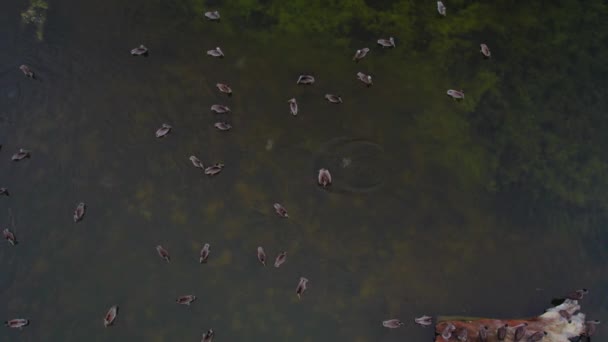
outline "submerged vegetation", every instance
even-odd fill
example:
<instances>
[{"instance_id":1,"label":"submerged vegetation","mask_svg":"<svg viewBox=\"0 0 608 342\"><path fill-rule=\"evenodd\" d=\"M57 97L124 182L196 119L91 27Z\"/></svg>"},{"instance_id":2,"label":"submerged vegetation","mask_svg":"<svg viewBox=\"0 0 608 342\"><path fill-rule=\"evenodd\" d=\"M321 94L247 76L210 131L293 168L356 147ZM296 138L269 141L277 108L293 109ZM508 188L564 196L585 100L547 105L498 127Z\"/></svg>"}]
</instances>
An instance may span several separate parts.
<instances>
[{"instance_id":1,"label":"submerged vegetation","mask_svg":"<svg viewBox=\"0 0 608 342\"><path fill-rule=\"evenodd\" d=\"M24 23L34 25L36 28L36 36L38 40L42 41L44 37L44 25L46 21L48 7L48 3L43 0L30 0L30 6L20 14Z\"/></svg>"},{"instance_id":2,"label":"submerged vegetation","mask_svg":"<svg viewBox=\"0 0 608 342\"><path fill-rule=\"evenodd\" d=\"M409 65L417 66L407 74L420 87L442 92L454 84L463 85L468 98L450 113L440 113L441 108L432 105L416 120L419 125L441 125L441 135L436 137L442 146L435 156L437 162L459 173L467 173L467 178L493 192L513 194L530 199L526 204L531 205L539 199L568 207L608 208L608 160L602 152L608 144L604 128L608 126L606 115L606 94L608 87L608 54L605 47L608 42L608 5L600 0L585 2L566 0L543 3L504 0L482 3L460 0L447 3L447 17L439 16L432 2L420 1L374 1L354 0L336 1L304 0L282 1L260 0L241 0L228 2L222 6L223 24L234 33L245 28L261 41L280 35L289 37L314 36L319 46L329 44L360 49L361 41L372 42L379 37L394 36L397 42L396 54ZM182 8L195 14L197 22L205 11L213 9L202 0L181 0ZM489 45L493 52L492 59L480 64L479 45L483 42ZM435 74L427 77L415 74L430 71Z\"/></svg>"},{"instance_id":3,"label":"submerged vegetation","mask_svg":"<svg viewBox=\"0 0 608 342\"><path fill-rule=\"evenodd\" d=\"M100 315L112 302L126 305L118 327L111 332L114 340L193 340L202 324L235 341L253 335L272 340L343 340L372 341L430 336L429 329L380 333L380 319L398 317L409 320L422 313L485 312L508 317L539 296L532 285L551 291L576 280L600 289L605 262L603 239L589 238L602 219L579 214L574 221L563 208L608 208L608 158L603 155L606 100L606 5L599 1L562 1L541 5L503 0L493 2L447 1L447 17L438 16L434 1L349 0L115 1L92 5L75 1L55 12L63 26L46 32L54 50L35 60L48 81L23 83L24 101L12 141L25 144L43 164L21 164L6 170L23 196L12 196L10 204L23 207L24 249L6 265L9 282L0 280L10 311L28 312L45 327L31 330L37 340L85 340L101 322ZM552 224L514 224L502 221L504 211L486 198L504 198L535 210L540 202L551 208ZM263 268L255 257L255 246L263 245L271 259L283 250L289 251L288 269ZM91 214L77 230L68 224L75 199L91 201ZM218 132L212 124L221 117L209 111L214 102L229 105L235 112L223 117L236 127L232 132ZM196 291L206 305L181 312L172 301L180 291ZM208 178L187 159L191 153L207 163L227 163L220 176ZM294 293L299 276L311 277L311 295L300 301ZM336 179L330 190L317 186L316 171L328 167ZM200 267L197 257L202 241L209 241L214 250L208 266ZM153 246L161 243L176 254L171 267L155 256ZM296 76L304 71L316 75L318 84L306 88L296 85ZM162 121L175 126L175 131L161 141L153 136ZM150 58L130 57L128 51L142 43L150 47ZM367 88L354 77L358 70L374 76L374 86ZM214 89L216 82L228 82L236 93L230 98ZM376 38L396 37L395 49L375 47ZM344 97L344 104L328 104L322 97L326 90ZM227 53L220 61L204 54L218 43ZM370 47L370 55L356 65L351 59L356 49ZM271 206L277 200L289 211L290 219L278 218ZM447 89L463 89L467 98L456 102L445 95ZM222 13L221 22L207 22L202 13L217 9ZM23 21L33 23L47 9L38 5ZM286 100L296 96L302 112L293 117ZM493 58L482 59L479 43L488 43ZM525 274L531 281L522 282L515 274ZM65 308L59 318L52 308ZM567 280L562 270L572 270Z\"/></svg>"}]
</instances>

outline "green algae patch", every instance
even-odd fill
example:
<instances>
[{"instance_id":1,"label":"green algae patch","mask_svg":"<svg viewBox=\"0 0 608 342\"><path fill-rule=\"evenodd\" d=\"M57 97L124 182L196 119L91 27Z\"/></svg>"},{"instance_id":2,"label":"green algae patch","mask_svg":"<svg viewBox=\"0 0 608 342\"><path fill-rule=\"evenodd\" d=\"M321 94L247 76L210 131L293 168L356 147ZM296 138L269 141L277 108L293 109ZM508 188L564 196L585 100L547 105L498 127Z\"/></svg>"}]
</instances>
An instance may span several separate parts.
<instances>
[{"instance_id":1,"label":"green algae patch","mask_svg":"<svg viewBox=\"0 0 608 342\"><path fill-rule=\"evenodd\" d=\"M360 38L364 37L369 47L373 47L377 38L394 35L398 46L390 51L372 50L373 59L361 61L361 65L375 67L378 75L386 75L383 66L396 66L390 69L405 82L392 88L413 90L411 95L405 95L422 118L417 120L430 122L440 115L446 122L436 121L435 137L443 140L430 154L436 162L455 172L460 183L479 186L495 193L509 193L521 183L529 184L527 196L542 197L569 205L579 206L590 205L608 207L607 191L596 191L597 188L608 189L608 182L597 181L608 163L605 159L587 157L604 139L594 135L590 144L585 144L581 137L594 126L592 122L602 121L601 112L590 108L606 108L605 98L592 95L573 96L569 94L595 94L599 87L596 75L607 73L606 65L598 62L608 55L597 43L608 38L608 30L602 20L608 13L608 6L599 0L584 4L565 0L550 6L539 7L536 3L520 4L514 8L510 1L498 1L491 4L456 2L450 3L447 17L439 17L433 3L405 1L387 1L377 5L361 0L340 1L266 1L244 0L226 4L221 10L223 16L221 28L225 34L236 34L238 26L251 28L244 34L261 42L271 39L277 48L272 53L282 51L289 40L314 46L297 58L284 59L285 66L306 65L309 59L325 63L330 71L341 74L348 64L326 56L329 49L334 55L340 47L348 47L348 55L362 45ZM465 89L466 100L450 105L459 118L442 116L448 107L439 98L432 100L428 94L444 94L448 88ZM183 6L202 15L206 7L202 0L183 0ZM484 60L478 52L481 42L487 43L493 52L491 60ZM567 121L561 118L568 116L569 108L589 108L586 112ZM312 32L317 40L311 44L302 43ZM555 132L565 132L557 142L550 138ZM562 82L564 74L573 76L568 82ZM577 146L571 153L564 146ZM546 14L541 16L533 14L541 10ZM580 17L586 17L585 23L578 22ZM591 50L599 54L594 58Z\"/></svg>"},{"instance_id":2,"label":"green algae patch","mask_svg":"<svg viewBox=\"0 0 608 342\"><path fill-rule=\"evenodd\" d=\"M135 195L135 199L140 200L146 200L150 199L154 196L155 192L155 188L153 183L149 181L146 181L137 188Z\"/></svg>"},{"instance_id":3,"label":"green algae patch","mask_svg":"<svg viewBox=\"0 0 608 342\"><path fill-rule=\"evenodd\" d=\"M50 264L46 259L42 258L39 258L35 263L32 268L32 273L36 273L40 274L45 273L49 271Z\"/></svg>"},{"instance_id":4,"label":"green algae patch","mask_svg":"<svg viewBox=\"0 0 608 342\"><path fill-rule=\"evenodd\" d=\"M23 23L27 24L32 25L36 28L36 38L41 42L44 38L44 27L47 17L48 3L43 0L31 0L30 5L27 9L21 12L21 16Z\"/></svg>"},{"instance_id":5,"label":"green algae patch","mask_svg":"<svg viewBox=\"0 0 608 342\"><path fill-rule=\"evenodd\" d=\"M233 257L231 252L229 250L225 250L220 253L218 257L213 259L214 266L218 266L218 267L230 265L233 261Z\"/></svg>"},{"instance_id":6,"label":"green algae patch","mask_svg":"<svg viewBox=\"0 0 608 342\"><path fill-rule=\"evenodd\" d=\"M265 206L263 205L268 201L266 193L262 189L262 187L243 182L244 181L239 181L235 183L234 188L239 200L244 204L244 207L251 208L260 208L262 211ZM272 203L267 204L271 207Z\"/></svg>"},{"instance_id":7,"label":"green algae patch","mask_svg":"<svg viewBox=\"0 0 608 342\"><path fill-rule=\"evenodd\" d=\"M177 224L183 225L187 223L188 221L188 216L186 212L179 208L174 208L171 213L171 219L172 223Z\"/></svg>"},{"instance_id":8,"label":"green algae patch","mask_svg":"<svg viewBox=\"0 0 608 342\"><path fill-rule=\"evenodd\" d=\"M202 210L203 214L206 219L213 219L217 217L218 211L220 211L224 208L225 204L223 200L218 199L211 201L207 201L205 205L203 205Z\"/></svg>"},{"instance_id":9,"label":"green algae patch","mask_svg":"<svg viewBox=\"0 0 608 342\"><path fill-rule=\"evenodd\" d=\"M134 211L144 218L149 221L151 220L153 215L151 207L151 202L155 195L156 190L154 184L149 181L144 181L139 183L135 191L134 197L134 201L128 203L127 207L130 211Z\"/></svg>"}]
</instances>

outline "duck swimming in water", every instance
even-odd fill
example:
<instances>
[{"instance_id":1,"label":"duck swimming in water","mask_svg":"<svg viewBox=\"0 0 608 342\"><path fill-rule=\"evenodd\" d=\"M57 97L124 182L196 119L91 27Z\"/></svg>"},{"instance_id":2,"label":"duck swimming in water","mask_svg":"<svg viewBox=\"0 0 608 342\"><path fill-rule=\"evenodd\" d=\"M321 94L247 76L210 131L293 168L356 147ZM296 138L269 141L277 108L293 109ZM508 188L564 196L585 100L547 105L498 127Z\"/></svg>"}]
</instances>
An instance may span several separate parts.
<instances>
[{"instance_id":1,"label":"duck swimming in water","mask_svg":"<svg viewBox=\"0 0 608 342\"><path fill-rule=\"evenodd\" d=\"M306 290L307 288L308 279L304 277L300 277L300 279L296 289L296 293L298 297L298 299L301 299L301 297Z\"/></svg>"},{"instance_id":2,"label":"duck swimming in water","mask_svg":"<svg viewBox=\"0 0 608 342\"><path fill-rule=\"evenodd\" d=\"M460 100L464 99L465 96L463 90L457 91L459 90L449 89L446 94L456 100Z\"/></svg>"},{"instance_id":3,"label":"duck swimming in water","mask_svg":"<svg viewBox=\"0 0 608 342\"><path fill-rule=\"evenodd\" d=\"M370 75L365 74L361 72L358 72L356 77L368 87L372 86L373 85L372 78Z\"/></svg>"},{"instance_id":4,"label":"duck swimming in water","mask_svg":"<svg viewBox=\"0 0 608 342\"><path fill-rule=\"evenodd\" d=\"M118 307L119 306L115 305L111 307L110 308L104 317L103 323L104 321L104 327L108 327L114 324L114 322L116 319L118 311Z\"/></svg>"},{"instance_id":5,"label":"duck swimming in water","mask_svg":"<svg viewBox=\"0 0 608 342\"><path fill-rule=\"evenodd\" d=\"M207 51L207 55L214 57L221 58L225 57L224 56L224 54L220 47L216 47L215 49L209 50Z\"/></svg>"},{"instance_id":6,"label":"duck swimming in water","mask_svg":"<svg viewBox=\"0 0 608 342\"><path fill-rule=\"evenodd\" d=\"M206 263L209 257L210 253L210 245L209 243L205 243L200 251L199 256L199 263Z\"/></svg>"},{"instance_id":7,"label":"duck swimming in water","mask_svg":"<svg viewBox=\"0 0 608 342\"><path fill-rule=\"evenodd\" d=\"M274 203L273 206L278 216L282 218L288 218L289 216L287 211L282 205L278 203Z\"/></svg>"},{"instance_id":8,"label":"duck swimming in water","mask_svg":"<svg viewBox=\"0 0 608 342\"><path fill-rule=\"evenodd\" d=\"M205 168L204 172L206 175L213 176L218 174L223 170L224 166L225 165L221 163L217 163L213 165L206 168Z\"/></svg>"},{"instance_id":9,"label":"duck swimming in water","mask_svg":"<svg viewBox=\"0 0 608 342\"><path fill-rule=\"evenodd\" d=\"M35 75L34 73L29 66L25 65L21 65L19 68L23 73L25 76L30 78L35 79Z\"/></svg>"},{"instance_id":10,"label":"duck swimming in water","mask_svg":"<svg viewBox=\"0 0 608 342\"><path fill-rule=\"evenodd\" d=\"M334 104L338 104L343 103L343 101L341 97L337 95L330 94L326 94L325 97L325 99L329 102Z\"/></svg>"},{"instance_id":11,"label":"duck swimming in water","mask_svg":"<svg viewBox=\"0 0 608 342\"><path fill-rule=\"evenodd\" d=\"M165 123L164 122L158 130L157 130L155 134L157 138L162 138L168 135L172 129L172 126Z\"/></svg>"},{"instance_id":12,"label":"duck swimming in water","mask_svg":"<svg viewBox=\"0 0 608 342\"><path fill-rule=\"evenodd\" d=\"M274 265L275 268L279 268L280 266L286 262L287 256L287 252L285 251L281 252L278 255L275 260Z\"/></svg>"},{"instance_id":13,"label":"duck swimming in water","mask_svg":"<svg viewBox=\"0 0 608 342\"><path fill-rule=\"evenodd\" d=\"M209 329L203 336L201 342L212 342L212 340L214 336L214 331L211 329Z\"/></svg>"},{"instance_id":14,"label":"duck swimming in water","mask_svg":"<svg viewBox=\"0 0 608 342\"><path fill-rule=\"evenodd\" d=\"M266 262L267 258L266 254L263 248L264 247L258 246L257 249L257 258L260 263L264 266L266 266Z\"/></svg>"},{"instance_id":15,"label":"duck swimming in water","mask_svg":"<svg viewBox=\"0 0 608 342\"><path fill-rule=\"evenodd\" d=\"M13 155L11 158L13 161L17 162L30 157L31 156L29 151L21 148L19 151L14 154Z\"/></svg>"},{"instance_id":16,"label":"duck swimming in water","mask_svg":"<svg viewBox=\"0 0 608 342\"><path fill-rule=\"evenodd\" d=\"M370 50L368 47L357 50L353 58L353 62L354 61L357 63L362 59L366 57Z\"/></svg>"},{"instance_id":17,"label":"duck swimming in water","mask_svg":"<svg viewBox=\"0 0 608 342\"><path fill-rule=\"evenodd\" d=\"M135 48L131 50L131 55L136 56L147 56L148 54L148 48L143 45L139 45L141 46Z\"/></svg>"},{"instance_id":18,"label":"duck swimming in water","mask_svg":"<svg viewBox=\"0 0 608 342\"><path fill-rule=\"evenodd\" d=\"M221 17L219 11L207 11L209 12L205 12L204 15L209 21L219 21Z\"/></svg>"},{"instance_id":19,"label":"duck swimming in water","mask_svg":"<svg viewBox=\"0 0 608 342\"><path fill-rule=\"evenodd\" d=\"M86 206L84 202L80 202L77 206L74 212L73 217L74 222L80 222L84 217L86 210Z\"/></svg>"},{"instance_id":20,"label":"duck swimming in water","mask_svg":"<svg viewBox=\"0 0 608 342\"><path fill-rule=\"evenodd\" d=\"M404 325L404 323L398 319L390 319L383 321L382 324L385 327L390 329L394 329L399 328Z\"/></svg>"},{"instance_id":21,"label":"duck swimming in water","mask_svg":"<svg viewBox=\"0 0 608 342\"><path fill-rule=\"evenodd\" d=\"M424 316L419 317L414 320L416 324L423 326L428 326L432 324L432 317L426 315L422 315Z\"/></svg>"},{"instance_id":22,"label":"duck swimming in water","mask_svg":"<svg viewBox=\"0 0 608 342\"><path fill-rule=\"evenodd\" d=\"M481 45L480 43L480 53L487 59L491 57L491 52L488 46L487 45L482 43Z\"/></svg>"},{"instance_id":23,"label":"duck swimming in water","mask_svg":"<svg viewBox=\"0 0 608 342\"><path fill-rule=\"evenodd\" d=\"M17 319L13 319L4 322L5 326L12 328L21 329L26 326L29 325L29 321L28 319L18 318Z\"/></svg>"},{"instance_id":24,"label":"duck swimming in water","mask_svg":"<svg viewBox=\"0 0 608 342\"><path fill-rule=\"evenodd\" d=\"M310 85L314 84L315 80L314 76L308 75L301 75L298 77L297 84L300 85Z\"/></svg>"},{"instance_id":25,"label":"duck swimming in water","mask_svg":"<svg viewBox=\"0 0 608 342\"><path fill-rule=\"evenodd\" d=\"M8 241L10 245L14 246L18 243L16 238L13 232L12 232L7 228L3 230L3 237Z\"/></svg>"},{"instance_id":26,"label":"duck swimming in water","mask_svg":"<svg viewBox=\"0 0 608 342\"><path fill-rule=\"evenodd\" d=\"M164 260L169 263L170 261L170 257L169 253L165 248L160 245L156 245L156 250L159 256Z\"/></svg>"},{"instance_id":27,"label":"duck swimming in water","mask_svg":"<svg viewBox=\"0 0 608 342\"><path fill-rule=\"evenodd\" d=\"M445 16L446 16L446 8L442 1L437 1L437 10L440 15Z\"/></svg>"},{"instance_id":28,"label":"duck swimming in water","mask_svg":"<svg viewBox=\"0 0 608 342\"><path fill-rule=\"evenodd\" d=\"M226 122L216 122L214 125L214 127L221 131L227 131L231 129L232 127L233 126Z\"/></svg>"},{"instance_id":29,"label":"duck swimming in water","mask_svg":"<svg viewBox=\"0 0 608 342\"><path fill-rule=\"evenodd\" d=\"M232 96L232 91L231 87L226 84L221 83L217 83L216 86L220 92L227 94L228 96Z\"/></svg>"},{"instance_id":30,"label":"duck swimming in water","mask_svg":"<svg viewBox=\"0 0 608 342\"><path fill-rule=\"evenodd\" d=\"M288 100L289 105L290 109L290 113L295 116L298 114L298 106L297 102L295 98L292 98Z\"/></svg>"},{"instance_id":31,"label":"duck swimming in water","mask_svg":"<svg viewBox=\"0 0 608 342\"><path fill-rule=\"evenodd\" d=\"M332 184L332 177L329 171L330 170L324 169L326 168L321 168L318 172L318 184L325 188Z\"/></svg>"},{"instance_id":32,"label":"duck swimming in water","mask_svg":"<svg viewBox=\"0 0 608 342\"><path fill-rule=\"evenodd\" d=\"M390 37L387 39L382 38L377 40L377 44L384 48L394 48L396 47L394 38L392 37Z\"/></svg>"},{"instance_id":33,"label":"duck swimming in water","mask_svg":"<svg viewBox=\"0 0 608 342\"><path fill-rule=\"evenodd\" d=\"M184 295L177 298L176 297L176 302L177 304L186 305L188 306L198 298L194 295Z\"/></svg>"},{"instance_id":34,"label":"duck swimming in water","mask_svg":"<svg viewBox=\"0 0 608 342\"><path fill-rule=\"evenodd\" d=\"M201 160L197 157L193 155L192 154L189 158L189 159L195 168L205 169L203 168L205 168Z\"/></svg>"},{"instance_id":35,"label":"duck swimming in water","mask_svg":"<svg viewBox=\"0 0 608 342\"><path fill-rule=\"evenodd\" d=\"M224 105L216 104L215 104L211 106L211 110L216 113L218 114L222 114L227 113L231 111L229 107Z\"/></svg>"}]
</instances>

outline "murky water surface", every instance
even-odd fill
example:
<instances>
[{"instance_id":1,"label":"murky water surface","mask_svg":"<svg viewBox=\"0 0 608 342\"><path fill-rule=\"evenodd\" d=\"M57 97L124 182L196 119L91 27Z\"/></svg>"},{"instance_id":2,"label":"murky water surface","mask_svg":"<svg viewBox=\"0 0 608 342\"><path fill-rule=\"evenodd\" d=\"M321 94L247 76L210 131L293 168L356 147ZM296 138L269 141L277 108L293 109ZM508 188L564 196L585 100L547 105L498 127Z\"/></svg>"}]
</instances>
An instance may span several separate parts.
<instances>
[{"instance_id":1,"label":"murky water surface","mask_svg":"<svg viewBox=\"0 0 608 342\"><path fill-rule=\"evenodd\" d=\"M551 3L542 17L533 4L517 10L507 1L484 4L461 1L447 2L449 16L440 19L432 2L412 1L350 1L324 6L315 0L308 5L295 1L144 1L6 0L0 6L0 186L9 188L11 196L0 198L0 226L12 228L21 243L0 247L0 318L28 317L32 324L22 331L0 329L0 341L198 341L205 330L214 328L217 341L430 341L434 330L414 326L413 318L422 314L497 317L525 317L542 313L552 297L583 286L593 291L583 309L595 319L607 320L608 300L602 289L607 289L606 172L605 108L607 27L598 20L608 12L601 0L584 7L576 2ZM288 260L281 268L263 267L256 260L256 247L262 245L272 261L280 251L288 251ZM190 164L189 155L197 155L205 164L223 162L226 169L211 179ZM330 168L335 182L327 192L316 185L316 170ZM121 307L115 327L103 328L102 317L114 303ZM71 214L80 200L89 206L84 221L74 224ZM395 317L408 322L403 329L383 329L380 321ZM376 38L396 36L397 49L382 49L375 45ZM198 251L205 242L212 244L209 264L198 264ZM295 288L301 275L311 280L302 300L296 299ZM189 307L174 304L176 296L194 293L199 299ZM31 158L14 164L9 157L20 148L31 149ZM203 20L202 12L218 8L223 16L219 24ZM312 73L318 81L312 86L296 86L299 73ZM370 55L356 65L351 59L355 49L370 46ZM456 103L444 94L450 88L465 90L466 100ZM153 133L163 122L174 126L169 136L158 140ZM150 49L149 57L131 57L128 51L142 43ZM374 86L367 88L354 76L359 70L373 75ZM37 73L37 80L26 79L17 67L25 62ZM154 248L159 243L171 252L170 265L159 258ZM279 201L289 212L289 219L278 218L271 204ZM215 89L216 82L229 83L235 94L230 98ZM491 47L493 58L485 61L478 51L480 41ZM204 52L220 45L227 57L215 60ZM344 104L334 105L323 100L326 92L342 96ZM233 130L221 133L212 126L217 120L232 123ZM292 117L286 100L296 97L301 113ZM211 104L229 105L231 114L212 114ZM580 19L583 15L593 27L593 36Z\"/></svg>"}]
</instances>

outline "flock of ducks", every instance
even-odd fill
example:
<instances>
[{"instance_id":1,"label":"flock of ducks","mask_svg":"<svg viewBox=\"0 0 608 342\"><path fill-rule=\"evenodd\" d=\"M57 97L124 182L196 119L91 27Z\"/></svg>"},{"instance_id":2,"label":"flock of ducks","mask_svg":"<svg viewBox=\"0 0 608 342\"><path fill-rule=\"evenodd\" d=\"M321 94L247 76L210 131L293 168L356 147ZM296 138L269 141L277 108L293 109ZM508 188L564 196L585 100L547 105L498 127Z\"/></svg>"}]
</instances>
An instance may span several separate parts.
<instances>
[{"instance_id":1,"label":"flock of ducks","mask_svg":"<svg viewBox=\"0 0 608 342\"><path fill-rule=\"evenodd\" d=\"M188 158L194 167L201 169L207 176L214 176L220 173L224 167L224 163L217 163L207 166L196 156L192 155ZM329 170L322 168L318 170L317 180L320 187L327 188L332 184L332 177ZM113 325L118 315L119 305L113 305L108 310L103 319L103 326L108 327ZM85 202L79 202L76 207L73 214L73 220L76 224L84 219L87 208ZM29 325L30 321L24 318L16 318L4 322L7 327L21 329ZM206 263L211 253L211 247L209 243L205 243L199 253L199 263ZM173 127L164 122L155 132L156 138L163 138L169 135ZM306 290L309 279L301 276L295 290L299 300ZM197 299L194 294L180 296L175 300L177 304L189 305ZM30 151L21 149L12 156L12 161L17 162L31 157ZM3 232L3 237L14 247L18 242L14 232L7 228ZM287 251L281 251L274 260L274 267L279 269L287 260ZM227 105L215 104L211 106L211 111L217 114L228 114L231 110ZM146 46L140 45L129 52L134 56L149 56L149 51ZM168 250L161 245L157 245L155 249L160 257L168 263L171 259ZM274 203L273 206L278 216L282 218L289 217L287 210L280 203ZM267 257L263 247L257 246L257 260L266 267ZM19 68L26 77L36 79L36 74L28 65L21 65ZM233 127L226 121L218 121L213 126L221 131L228 131ZM222 83L216 83L219 92L232 96L232 90L229 85ZM314 83L314 77L307 75L303 75L298 79L297 84L309 85ZM211 342L215 335L214 329L209 329L203 335L201 342ZM223 58L224 54L220 47L207 51L208 56ZM295 98L289 100L290 114L298 115L298 106ZM206 18L213 21L220 21L220 15L218 11L204 13ZM326 98L333 103L342 103L341 97L327 94ZM10 196L8 189L3 187L0 191L0 195ZM362 81L371 84L371 76L361 76Z\"/></svg>"},{"instance_id":2,"label":"flock of ducks","mask_svg":"<svg viewBox=\"0 0 608 342\"><path fill-rule=\"evenodd\" d=\"M193 155L188 158L194 167L201 169L206 175L211 176L219 174L224 168L224 164L218 162L206 167L198 157ZM499 341L503 341L506 337L508 328L515 328L515 342L520 341L526 334L526 325L511 327L505 325L496 332ZM465 332L455 332L454 325L448 325L440 335L447 342L454 336L458 341L471 341ZM326 188L332 184L332 175L328 169L322 168L318 170L317 181L321 187ZM103 319L104 326L109 327L113 325L118 315L119 305L113 305L109 309ZM29 324L29 320L24 318L17 318L4 322L7 327L21 329ZM74 223L83 220L86 210L86 204L82 202L76 206L73 216ZM211 253L210 244L206 242L200 251L199 260L201 264L206 263ZM300 277L295 293L299 299L307 289L308 278ZM172 126L164 122L154 135L158 138L166 137L172 131ZM406 324L398 319L394 318L382 321L384 327L392 329L398 328ZM377 39L377 44L383 48L396 48L394 37ZM299 75L296 84L301 85L311 85L315 83L315 78L311 75ZM368 47L356 50L352 60L357 63L366 57L370 51ZM11 159L17 162L31 157L29 150L21 149L13 155ZM143 44L131 50L131 56L148 56L149 50ZM189 305L197 299L195 295L185 295L177 298L176 303L183 305ZM211 111L218 114L226 114L231 111L229 107L221 104L215 104L211 106ZM281 251L275 259L273 267L278 268L287 261L287 251ZM277 215L282 218L289 218L288 211L279 203L274 203L273 207ZM372 77L362 72L357 72L356 77L368 87L373 85ZM3 236L13 246L18 243L15 234L7 228L3 230ZM157 245L156 250L159 256L168 263L171 259L169 252L161 245ZM422 326L428 326L432 324L432 317L425 315L414 319L415 323ZM257 250L257 260L266 267L267 257L263 247L259 246ZM464 92L460 90L449 89L446 94L456 100L464 99ZM329 103L336 104L344 103L340 96L326 93L325 98ZM298 105L295 97L288 100L290 114L298 115ZM19 68L25 76L35 79L35 74L29 66L22 64ZM207 51L207 55L218 58L224 58L224 53L220 47ZM218 121L213 126L221 131L228 131L233 127L228 123L223 121ZM219 21L221 17L219 11L211 11L204 14L209 21ZM232 97L232 88L226 84L216 83L218 90ZM545 335L543 332L536 332L528 336L527 342L541 341ZM215 334L212 328L203 334L201 342L211 342ZM576 299L581 299L588 291L583 289L568 295L567 298ZM486 44L481 44L480 53L486 58L491 58L491 52ZM441 16L446 16L446 8L442 1L437 1L437 11ZM587 333L590 337L595 330L596 321L588 322ZM487 330L481 329L477 338L481 342L485 342L487 338ZM5 188L0 188L0 195L9 196L9 191Z\"/></svg>"}]
</instances>

